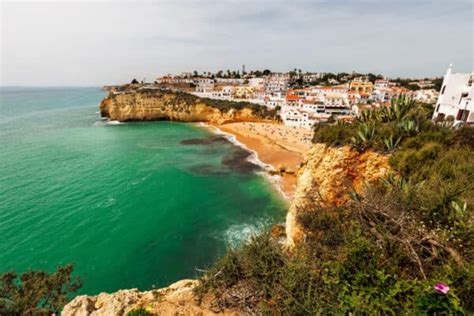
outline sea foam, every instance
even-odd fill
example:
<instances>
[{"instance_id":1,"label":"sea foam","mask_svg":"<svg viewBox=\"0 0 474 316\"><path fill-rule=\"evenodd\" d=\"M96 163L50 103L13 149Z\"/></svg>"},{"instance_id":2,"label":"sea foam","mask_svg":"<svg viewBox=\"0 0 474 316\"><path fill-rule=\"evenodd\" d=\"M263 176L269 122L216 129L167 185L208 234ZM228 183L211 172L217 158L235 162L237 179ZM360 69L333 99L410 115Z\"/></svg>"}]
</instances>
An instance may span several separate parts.
<instances>
[{"instance_id":1,"label":"sea foam","mask_svg":"<svg viewBox=\"0 0 474 316\"><path fill-rule=\"evenodd\" d=\"M254 224L247 223L231 225L229 228L224 231L224 239L226 244L231 248L236 248L250 241L254 237L258 236L262 232L271 224L271 220L267 218L263 218L258 220Z\"/></svg>"}]
</instances>

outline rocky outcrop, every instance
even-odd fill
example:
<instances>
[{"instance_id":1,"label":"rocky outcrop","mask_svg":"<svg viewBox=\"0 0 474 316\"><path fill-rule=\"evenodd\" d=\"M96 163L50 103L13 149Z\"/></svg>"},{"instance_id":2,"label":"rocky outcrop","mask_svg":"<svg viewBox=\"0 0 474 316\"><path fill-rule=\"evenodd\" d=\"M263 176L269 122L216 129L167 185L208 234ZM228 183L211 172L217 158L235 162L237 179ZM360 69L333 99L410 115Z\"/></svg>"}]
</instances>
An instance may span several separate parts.
<instances>
[{"instance_id":1,"label":"rocky outcrop","mask_svg":"<svg viewBox=\"0 0 474 316\"><path fill-rule=\"evenodd\" d=\"M365 182L369 183L387 174L389 170L388 156L369 151L360 153L347 146L336 148L321 144L316 144L306 153L304 162L298 172L298 180L294 199L287 214L286 225L286 243L289 248L294 247L304 240L305 233L297 220L299 211L316 200L323 204L340 206L349 200L349 194L351 190L361 193ZM246 315L243 311L223 310L217 308L213 298L209 294L201 303L197 300L193 290L199 282L194 280L182 280L164 289L141 292L136 289L119 291L111 294L103 293L96 296L79 296L66 305L61 315L66 316L125 315L130 311L141 306L154 315ZM125 96L119 96L120 101L106 99L101 107L112 119L125 120L154 117L159 114L146 105L134 105L134 98L143 98L137 95ZM196 105L191 115L185 118L197 118L207 111L215 111L204 105ZM273 227L272 236L279 238L285 235L283 227ZM166 115L183 119L176 110L169 110ZM221 119L225 117L216 112L215 119ZM157 101L148 100L143 103L150 102L155 105ZM162 100L167 100L168 96L164 96ZM153 116L146 116L151 112Z\"/></svg>"},{"instance_id":2,"label":"rocky outcrop","mask_svg":"<svg viewBox=\"0 0 474 316\"><path fill-rule=\"evenodd\" d=\"M286 223L287 246L291 248L304 240L305 233L297 222L298 212L306 206L316 202L325 205L332 205L339 206L345 203L349 200L349 193L352 189L361 194L364 183L369 183L387 174L389 170L388 157L371 151L360 153L348 146L336 148L328 146L324 144L316 144L307 152L303 164L298 173L298 179L294 199L287 214Z\"/></svg>"},{"instance_id":3,"label":"rocky outcrop","mask_svg":"<svg viewBox=\"0 0 474 316\"><path fill-rule=\"evenodd\" d=\"M163 120L187 122L206 122L218 124L233 122L262 121L275 121L270 117L265 117L268 111L265 107L260 107L257 105L236 103L229 101L200 98L188 93L166 90L154 89L156 90L136 90L119 92L111 91L107 97L100 103L100 111L102 116L111 120L124 121L152 121Z\"/></svg>"},{"instance_id":4,"label":"rocky outcrop","mask_svg":"<svg viewBox=\"0 0 474 316\"><path fill-rule=\"evenodd\" d=\"M224 311L217 309L213 306L211 301L205 300L200 304L193 293L194 288L199 282L195 280L182 280L162 289L142 292L136 289L126 290L121 290L111 294L106 293L102 293L96 296L78 296L65 306L62 312L61 316L122 316L135 309L142 308L154 315L198 315L202 316L219 315L229 316L232 315L242 315L236 311L228 310Z\"/></svg>"}]
</instances>

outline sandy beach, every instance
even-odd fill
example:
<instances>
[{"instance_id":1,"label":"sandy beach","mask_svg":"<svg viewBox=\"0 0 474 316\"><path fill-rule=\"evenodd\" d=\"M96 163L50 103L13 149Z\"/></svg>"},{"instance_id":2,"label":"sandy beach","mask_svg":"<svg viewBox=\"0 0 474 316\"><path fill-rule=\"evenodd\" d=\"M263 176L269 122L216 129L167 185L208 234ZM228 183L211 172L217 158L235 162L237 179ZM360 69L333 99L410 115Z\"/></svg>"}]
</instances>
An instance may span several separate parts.
<instances>
[{"instance_id":1,"label":"sandy beach","mask_svg":"<svg viewBox=\"0 0 474 316\"><path fill-rule=\"evenodd\" d=\"M234 135L238 141L257 153L258 157L261 161L274 167L275 171L283 168L287 171L282 175L281 188L287 198L292 199L296 182L296 173L303 158L304 153L311 147L312 131L302 128L291 127L278 124L245 122L233 123L214 126L225 132Z\"/></svg>"}]
</instances>

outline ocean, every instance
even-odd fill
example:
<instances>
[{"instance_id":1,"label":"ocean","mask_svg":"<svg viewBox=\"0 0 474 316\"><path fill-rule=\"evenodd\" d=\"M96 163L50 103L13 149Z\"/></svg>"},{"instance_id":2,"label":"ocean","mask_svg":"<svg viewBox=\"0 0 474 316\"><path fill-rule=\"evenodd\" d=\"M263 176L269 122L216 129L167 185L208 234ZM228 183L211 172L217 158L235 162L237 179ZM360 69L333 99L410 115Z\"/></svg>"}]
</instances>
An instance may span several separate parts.
<instances>
[{"instance_id":1,"label":"ocean","mask_svg":"<svg viewBox=\"0 0 474 316\"><path fill-rule=\"evenodd\" d=\"M197 269L205 269L231 248L242 244L252 235L273 224L284 221L286 206L284 200L271 183L261 173L261 167L249 161L248 153L222 137L197 124L159 122L114 124L101 121L97 106L106 93L97 88L4 88L0 89L0 273L14 270L20 273L30 268L52 271L59 265L74 263L75 273L83 279L84 285L79 293L94 294L128 288L150 289L162 287L180 279L197 277Z\"/></svg>"}]
</instances>

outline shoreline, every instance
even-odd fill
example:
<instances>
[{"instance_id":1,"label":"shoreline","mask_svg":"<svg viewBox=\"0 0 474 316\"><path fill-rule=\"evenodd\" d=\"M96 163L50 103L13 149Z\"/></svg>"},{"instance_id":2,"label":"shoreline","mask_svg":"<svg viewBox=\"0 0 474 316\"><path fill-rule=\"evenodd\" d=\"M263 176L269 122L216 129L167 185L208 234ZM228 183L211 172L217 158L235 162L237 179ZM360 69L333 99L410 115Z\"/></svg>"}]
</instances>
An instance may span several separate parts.
<instances>
[{"instance_id":1,"label":"shoreline","mask_svg":"<svg viewBox=\"0 0 474 316\"><path fill-rule=\"evenodd\" d=\"M239 122L241 123L213 124L202 123L205 126L212 127L217 134L226 135L232 143L252 153L253 162L265 168L264 175L276 188L288 203L293 199L296 185L296 174L302 161L305 153L311 146L311 142L312 132L299 128L294 128L278 124L266 123L253 123Z\"/></svg>"},{"instance_id":2,"label":"shoreline","mask_svg":"<svg viewBox=\"0 0 474 316\"><path fill-rule=\"evenodd\" d=\"M204 123L203 124L208 128L213 130L211 131L217 135L222 135L234 145L252 154L248 157L248 161L262 167L263 171L258 171L257 174L260 174L270 182L270 183L283 198L287 203L291 200L287 193L283 190L282 185L282 176L277 174L273 175L269 172L277 170L272 165L265 162L261 160L259 156L257 151L247 146L242 142L238 140L236 135L232 133L224 131L220 128L218 126Z\"/></svg>"}]
</instances>

